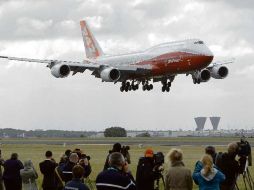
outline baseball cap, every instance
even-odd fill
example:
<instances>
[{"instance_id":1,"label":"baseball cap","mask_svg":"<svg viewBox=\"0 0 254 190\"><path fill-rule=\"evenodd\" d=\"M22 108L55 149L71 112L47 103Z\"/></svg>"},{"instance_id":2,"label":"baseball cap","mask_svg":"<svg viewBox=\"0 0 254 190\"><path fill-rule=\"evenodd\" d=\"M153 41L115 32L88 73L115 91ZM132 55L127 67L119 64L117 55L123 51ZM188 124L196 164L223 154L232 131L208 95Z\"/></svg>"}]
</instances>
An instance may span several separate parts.
<instances>
[{"instance_id":1,"label":"baseball cap","mask_svg":"<svg viewBox=\"0 0 254 190\"><path fill-rule=\"evenodd\" d=\"M145 157L153 157L154 155L153 150L150 148L148 148L145 152Z\"/></svg>"}]
</instances>

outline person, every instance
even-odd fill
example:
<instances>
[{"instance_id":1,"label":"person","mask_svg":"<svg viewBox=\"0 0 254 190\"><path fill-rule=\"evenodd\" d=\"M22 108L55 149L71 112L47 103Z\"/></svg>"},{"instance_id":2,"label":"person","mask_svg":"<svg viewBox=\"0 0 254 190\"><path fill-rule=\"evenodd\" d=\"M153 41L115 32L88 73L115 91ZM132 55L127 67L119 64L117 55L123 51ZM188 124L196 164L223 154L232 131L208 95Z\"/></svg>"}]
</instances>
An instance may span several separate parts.
<instances>
[{"instance_id":1,"label":"person","mask_svg":"<svg viewBox=\"0 0 254 190\"><path fill-rule=\"evenodd\" d=\"M130 150L130 146L122 146L121 151L121 152L123 155L128 164L131 164L131 156L129 150Z\"/></svg>"},{"instance_id":2,"label":"person","mask_svg":"<svg viewBox=\"0 0 254 190\"><path fill-rule=\"evenodd\" d=\"M2 158L1 149L0 150L0 190L4 190L3 179L2 167L4 164L4 159Z\"/></svg>"},{"instance_id":3,"label":"person","mask_svg":"<svg viewBox=\"0 0 254 190\"><path fill-rule=\"evenodd\" d=\"M53 155L51 151L46 151L45 155L46 159L42 162L39 164L40 170L43 175L43 177L42 186L43 190L56 190L57 188L57 180L55 174L55 169L57 166L57 164L52 157Z\"/></svg>"},{"instance_id":4,"label":"person","mask_svg":"<svg viewBox=\"0 0 254 190\"><path fill-rule=\"evenodd\" d=\"M166 162L168 167L170 167L166 170L165 181L165 190L180 190L178 189L185 190L191 190L193 186L193 184L191 172L190 170L186 168L183 162L183 154L181 150L179 149L171 149L166 156Z\"/></svg>"},{"instance_id":5,"label":"person","mask_svg":"<svg viewBox=\"0 0 254 190\"><path fill-rule=\"evenodd\" d=\"M152 149L150 148L148 148L145 152L144 157L140 158L139 161L137 168L136 175L136 186L137 190L145 190L143 189L150 190L154 190L154 182L156 178L155 168L154 159L154 153Z\"/></svg>"},{"instance_id":6,"label":"person","mask_svg":"<svg viewBox=\"0 0 254 190\"><path fill-rule=\"evenodd\" d=\"M10 159L5 161L4 166L4 170L3 177L5 188L7 190L21 190L22 188L22 180L20 174L20 170L24 168L24 167L21 161L19 160L18 159L18 154L16 153L12 153Z\"/></svg>"},{"instance_id":7,"label":"person","mask_svg":"<svg viewBox=\"0 0 254 190\"><path fill-rule=\"evenodd\" d=\"M90 157L85 154L83 154L82 153L81 158L78 163L78 164L83 167L84 171L83 177L85 178L89 177L90 173L91 175L92 169L89 161Z\"/></svg>"},{"instance_id":8,"label":"person","mask_svg":"<svg viewBox=\"0 0 254 190\"><path fill-rule=\"evenodd\" d=\"M20 175L22 179L22 182L23 190L38 190L36 180L38 177L38 175L31 161L32 160L26 160L24 163L24 169L21 169L20 171Z\"/></svg>"},{"instance_id":9,"label":"person","mask_svg":"<svg viewBox=\"0 0 254 190\"><path fill-rule=\"evenodd\" d=\"M79 165L75 165L72 170L73 177L71 181L70 181L65 185L64 190L89 190L89 188L83 183L82 183L81 179L83 176L84 171L83 167Z\"/></svg>"},{"instance_id":10,"label":"person","mask_svg":"<svg viewBox=\"0 0 254 190\"><path fill-rule=\"evenodd\" d=\"M215 162L217 155L216 151L214 146L207 146L205 149L205 154L207 154L211 156L213 160L214 165L215 163Z\"/></svg>"},{"instance_id":11,"label":"person","mask_svg":"<svg viewBox=\"0 0 254 190\"><path fill-rule=\"evenodd\" d=\"M74 166L78 163L79 159L78 154L76 153L71 153L70 157L69 155L69 161L68 159L67 163L62 166L61 171L62 180L66 183L67 183L67 182L72 180L72 170Z\"/></svg>"},{"instance_id":12,"label":"person","mask_svg":"<svg viewBox=\"0 0 254 190\"><path fill-rule=\"evenodd\" d=\"M195 169L192 176L194 180L199 186L199 190L220 190L220 183L225 180L225 175L214 167L213 162L213 160L211 156L207 154L206 154L202 157L201 162L200 164L199 160L196 165Z\"/></svg>"},{"instance_id":13,"label":"person","mask_svg":"<svg viewBox=\"0 0 254 190\"><path fill-rule=\"evenodd\" d=\"M235 159L238 151L238 144L233 142L228 145L228 149L226 153L222 153L222 154L217 156L216 161L216 165L218 169L224 173L226 178L225 181L222 182L220 186L221 190L233 190L235 187L237 178L240 172L240 169L241 167L237 160Z\"/></svg>"},{"instance_id":14,"label":"person","mask_svg":"<svg viewBox=\"0 0 254 190\"><path fill-rule=\"evenodd\" d=\"M105 170L103 171L107 170L108 167L109 169L109 157L111 153L118 152L120 153L122 148L121 144L119 143L115 143L113 146L112 150L110 150L108 155L107 156L104 166L103 170Z\"/></svg>"},{"instance_id":15,"label":"person","mask_svg":"<svg viewBox=\"0 0 254 190\"><path fill-rule=\"evenodd\" d=\"M103 171L97 176L96 180L96 184L97 190L123 190L121 189L130 190L136 190L136 188L135 184L132 179L133 179L128 169L128 165L124 158L122 154L118 152L115 152L110 154L109 159L109 166L110 166L107 170Z\"/></svg>"}]
</instances>

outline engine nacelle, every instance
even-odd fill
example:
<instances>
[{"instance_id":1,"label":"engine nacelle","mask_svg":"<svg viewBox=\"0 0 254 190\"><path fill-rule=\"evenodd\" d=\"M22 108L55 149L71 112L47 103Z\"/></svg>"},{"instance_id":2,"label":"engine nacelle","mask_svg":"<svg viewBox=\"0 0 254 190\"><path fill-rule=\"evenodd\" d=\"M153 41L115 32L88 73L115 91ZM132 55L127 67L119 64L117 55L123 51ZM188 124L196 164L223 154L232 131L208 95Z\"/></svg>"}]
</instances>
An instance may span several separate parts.
<instances>
[{"instance_id":1,"label":"engine nacelle","mask_svg":"<svg viewBox=\"0 0 254 190\"><path fill-rule=\"evenodd\" d=\"M209 70L205 69L204 70L197 72L193 74L193 79L195 79L198 83L201 82L205 82L209 81L210 77L211 79L211 74Z\"/></svg>"},{"instance_id":2,"label":"engine nacelle","mask_svg":"<svg viewBox=\"0 0 254 190\"><path fill-rule=\"evenodd\" d=\"M119 80L120 76L120 71L117 69L109 67L110 68L106 68L101 71L100 74L101 79L106 82L114 82L118 80Z\"/></svg>"},{"instance_id":3,"label":"engine nacelle","mask_svg":"<svg viewBox=\"0 0 254 190\"><path fill-rule=\"evenodd\" d=\"M228 68L225 66L215 66L210 69L211 75L213 78L218 79L223 79L227 77L228 73Z\"/></svg>"},{"instance_id":4,"label":"engine nacelle","mask_svg":"<svg viewBox=\"0 0 254 190\"><path fill-rule=\"evenodd\" d=\"M58 64L54 65L51 69L51 73L54 77L58 78L62 78L67 77L70 73L70 67L68 65L62 64Z\"/></svg>"}]
</instances>

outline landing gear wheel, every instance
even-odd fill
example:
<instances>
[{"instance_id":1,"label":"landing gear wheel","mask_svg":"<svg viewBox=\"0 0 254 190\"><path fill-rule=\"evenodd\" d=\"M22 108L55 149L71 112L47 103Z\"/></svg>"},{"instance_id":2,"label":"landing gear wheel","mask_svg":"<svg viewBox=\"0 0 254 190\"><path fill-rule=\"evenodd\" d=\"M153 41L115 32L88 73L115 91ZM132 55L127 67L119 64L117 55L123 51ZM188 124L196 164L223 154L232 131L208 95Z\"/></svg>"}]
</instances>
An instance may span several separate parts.
<instances>
[{"instance_id":1,"label":"landing gear wheel","mask_svg":"<svg viewBox=\"0 0 254 190\"><path fill-rule=\"evenodd\" d=\"M167 93L168 92L170 91L170 87L168 85L166 88Z\"/></svg>"},{"instance_id":2,"label":"landing gear wheel","mask_svg":"<svg viewBox=\"0 0 254 190\"><path fill-rule=\"evenodd\" d=\"M121 93L122 92L126 89L122 86L120 88Z\"/></svg>"},{"instance_id":3,"label":"landing gear wheel","mask_svg":"<svg viewBox=\"0 0 254 190\"><path fill-rule=\"evenodd\" d=\"M151 84L150 83L149 87L152 91L153 88L153 85Z\"/></svg>"},{"instance_id":4,"label":"landing gear wheel","mask_svg":"<svg viewBox=\"0 0 254 190\"><path fill-rule=\"evenodd\" d=\"M165 86L162 86L162 92L165 92L166 88Z\"/></svg>"},{"instance_id":5,"label":"landing gear wheel","mask_svg":"<svg viewBox=\"0 0 254 190\"><path fill-rule=\"evenodd\" d=\"M146 86L144 84L142 87L143 92L144 91L146 90Z\"/></svg>"}]
</instances>

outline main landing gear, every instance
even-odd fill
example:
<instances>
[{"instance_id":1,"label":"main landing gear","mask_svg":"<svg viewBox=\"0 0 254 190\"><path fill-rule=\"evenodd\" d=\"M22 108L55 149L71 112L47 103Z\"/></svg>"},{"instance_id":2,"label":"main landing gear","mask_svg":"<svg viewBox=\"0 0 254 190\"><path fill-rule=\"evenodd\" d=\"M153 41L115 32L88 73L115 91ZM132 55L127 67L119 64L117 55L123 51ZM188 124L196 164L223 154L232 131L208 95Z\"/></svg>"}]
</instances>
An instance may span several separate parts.
<instances>
[{"instance_id":1,"label":"main landing gear","mask_svg":"<svg viewBox=\"0 0 254 190\"><path fill-rule=\"evenodd\" d=\"M121 93L122 92L126 91L124 92L133 91L131 90L135 91L139 89L139 84L141 83L140 81L136 82L134 81L128 82L130 81L125 81L123 82L122 83L122 84L120 88ZM153 89L153 84L149 84L149 82L147 79L146 81L142 81L142 89L144 91L149 91Z\"/></svg>"},{"instance_id":2,"label":"main landing gear","mask_svg":"<svg viewBox=\"0 0 254 190\"><path fill-rule=\"evenodd\" d=\"M170 80L168 83L167 81L166 79L166 81L162 81L162 92L169 92L170 90L171 84Z\"/></svg>"},{"instance_id":3,"label":"main landing gear","mask_svg":"<svg viewBox=\"0 0 254 190\"><path fill-rule=\"evenodd\" d=\"M139 83L134 84L136 83L133 81L131 83L128 81L124 81L123 83L122 81L122 86L120 88L121 93L122 92L126 91L124 92L132 91L130 90L136 91L139 87Z\"/></svg>"},{"instance_id":4,"label":"main landing gear","mask_svg":"<svg viewBox=\"0 0 254 190\"><path fill-rule=\"evenodd\" d=\"M153 85L148 83L150 82L148 81L143 81L142 84L143 85L142 88L143 91L147 91L145 90L149 91L153 89Z\"/></svg>"}]
</instances>

